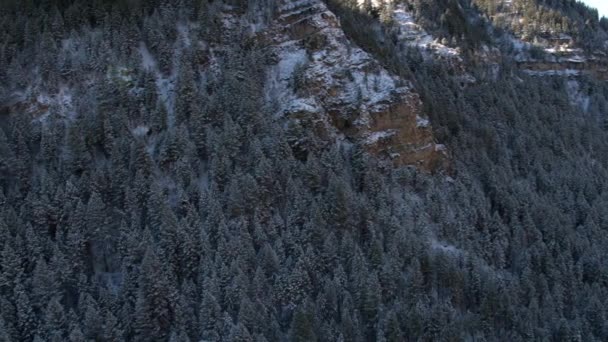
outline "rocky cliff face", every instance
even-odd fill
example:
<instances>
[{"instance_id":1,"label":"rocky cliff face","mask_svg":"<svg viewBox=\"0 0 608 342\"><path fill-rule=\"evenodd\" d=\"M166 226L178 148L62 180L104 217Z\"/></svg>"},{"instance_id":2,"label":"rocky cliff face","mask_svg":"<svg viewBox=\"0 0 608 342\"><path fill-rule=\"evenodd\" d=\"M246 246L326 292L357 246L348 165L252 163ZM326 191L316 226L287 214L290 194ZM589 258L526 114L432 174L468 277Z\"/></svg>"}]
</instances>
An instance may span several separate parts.
<instances>
[{"instance_id":1,"label":"rocky cliff face","mask_svg":"<svg viewBox=\"0 0 608 342\"><path fill-rule=\"evenodd\" d=\"M336 17L321 0L282 1L278 5L278 12L269 24L257 25L227 4L217 14L217 21L221 23L220 41L230 40L231 32L246 30L251 33L251 39L270 49L272 62L268 65L265 83L266 103L275 109L275 118L283 123L294 149L303 156L309 150L335 143L358 145L382 161L398 165L412 165L431 171L443 168L447 162L447 149L437 142L433 134L433 127L422 111L420 96L410 81L392 74L371 55L352 42L344 33ZM513 51L507 55L515 60L522 71L535 76L562 76L571 78L587 74L608 81L608 58L604 55L582 51L570 37L548 35L544 39L508 36L513 44ZM497 74L504 56L496 46L484 46L466 60L459 48L435 37L416 22L411 8L402 3L371 1L372 6L391 5L384 15L391 19L387 37L396 41L399 49L417 48L424 58L441 60L452 67L455 76L464 84L477 82L468 72L468 62L489 66L488 71ZM53 91L32 86L0 102L0 113L25 113L35 120L39 120L52 113L69 118L73 111L72 92L69 86ZM198 23L176 23L176 32L180 39L172 48L177 51L184 46L194 46L201 57L199 72L211 74L218 70L217 57L231 48L214 41L196 41L196 35L190 32ZM178 70L162 73L143 42L135 42L135 48L141 52L143 68L155 73L159 94L170 113L175 101L175 82ZM115 73L108 73L107 77L131 77L127 66L117 66Z\"/></svg>"},{"instance_id":2,"label":"rocky cliff face","mask_svg":"<svg viewBox=\"0 0 608 342\"><path fill-rule=\"evenodd\" d=\"M282 121L295 151L303 156L309 150L335 143L357 145L384 163L397 166L411 165L432 172L445 167L448 155L444 146L436 142L431 124L422 112L420 98L410 81L392 74L370 55L347 38L337 18L321 0L308 0L280 1L277 15L267 27L251 25L228 5L218 15L222 36L227 36L250 25L251 39L269 48L272 56L265 84L266 103L276 109L275 119ZM31 87L3 104L2 112L28 113L35 120L41 120L52 112L68 117L72 110L71 93L68 88L49 94L39 88ZM460 61L457 50L441 45L414 23L410 15L401 7L397 7L394 14L400 25L398 35L408 44L424 49L432 56ZM201 73L214 73L217 68L216 55L226 53L227 46L213 42L196 42L192 30L196 23L177 23L180 39L174 48L179 51L185 45L197 47L199 55L204 56L199 66ZM160 72L155 59L141 42L137 48L141 52L143 68L155 74L160 97L171 113L175 97L175 70L169 74ZM127 75L132 70L121 66ZM409 33L419 33L416 37Z\"/></svg>"},{"instance_id":3,"label":"rocky cliff face","mask_svg":"<svg viewBox=\"0 0 608 342\"><path fill-rule=\"evenodd\" d=\"M608 65L606 61L598 60L590 60L592 61L578 62L564 62L542 61L524 61L518 62L518 67L528 74L536 76L554 76L575 77L583 75L589 76L601 80L608 80Z\"/></svg>"},{"instance_id":4,"label":"rocky cliff face","mask_svg":"<svg viewBox=\"0 0 608 342\"><path fill-rule=\"evenodd\" d=\"M280 8L280 15L271 29L262 33L261 38L272 44L276 62L268 71L267 94L280 94L279 117L291 132L312 132L326 139L335 139L359 145L372 154L384 160L390 160L396 165L414 165L431 172L442 166L446 158L445 148L435 142L430 121L422 114L420 98L410 82L391 74L367 53L352 43L344 34L336 17L321 1L304 0L283 3ZM303 134L293 140L302 149L314 148Z\"/></svg>"}]
</instances>

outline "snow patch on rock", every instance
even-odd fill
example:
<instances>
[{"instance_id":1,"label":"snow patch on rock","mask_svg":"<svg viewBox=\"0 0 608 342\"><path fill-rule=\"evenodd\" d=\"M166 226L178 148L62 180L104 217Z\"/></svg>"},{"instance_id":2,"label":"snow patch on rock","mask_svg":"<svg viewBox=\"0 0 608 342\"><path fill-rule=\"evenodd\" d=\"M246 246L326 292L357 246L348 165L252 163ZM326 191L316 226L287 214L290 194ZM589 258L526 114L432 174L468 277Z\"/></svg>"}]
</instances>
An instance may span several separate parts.
<instances>
[{"instance_id":1,"label":"snow patch on rock","mask_svg":"<svg viewBox=\"0 0 608 342\"><path fill-rule=\"evenodd\" d=\"M366 138L365 143L368 144L373 144L379 141L380 140L388 138L392 136L396 133L395 130L387 130L385 131L373 132Z\"/></svg>"},{"instance_id":2,"label":"snow patch on rock","mask_svg":"<svg viewBox=\"0 0 608 342\"><path fill-rule=\"evenodd\" d=\"M303 48L299 47L291 42L290 46L284 46L285 49L281 55L281 59L278 65L278 76L281 81L285 81L290 79L295 70L299 66L303 66L308 60L307 51Z\"/></svg>"},{"instance_id":3,"label":"snow patch on rock","mask_svg":"<svg viewBox=\"0 0 608 342\"><path fill-rule=\"evenodd\" d=\"M428 119L417 116L416 119L416 123L417 127L424 128L429 127L430 125L430 123Z\"/></svg>"},{"instance_id":4,"label":"snow patch on rock","mask_svg":"<svg viewBox=\"0 0 608 342\"><path fill-rule=\"evenodd\" d=\"M282 99L279 112L288 112L305 104L307 109L342 110L349 109L358 111L360 116L364 116L392 101L408 91L409 86L383 68L367 53L350 42L341 29L337 18L321 1L296 1L286 2L281 7L280 21L275 30L276 52L278 63L270 69L267 84L267 99L276 98L276 93ZM303 40L313 35L323 40L323 44L316 48L307 47ZM298 34L289 34L289 26L294 31L299 30L306 31L303 38ZM301 95L296 82L301 82L305 88L306 95Z\"/></svg>"}]
</instances>

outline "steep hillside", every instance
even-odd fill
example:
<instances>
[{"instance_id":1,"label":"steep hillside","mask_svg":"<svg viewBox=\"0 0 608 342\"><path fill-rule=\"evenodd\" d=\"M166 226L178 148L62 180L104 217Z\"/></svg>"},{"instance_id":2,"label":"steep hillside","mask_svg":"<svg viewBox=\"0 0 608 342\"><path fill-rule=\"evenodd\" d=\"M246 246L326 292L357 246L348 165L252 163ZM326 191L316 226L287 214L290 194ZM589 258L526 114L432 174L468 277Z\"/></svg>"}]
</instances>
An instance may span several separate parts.
<instances>
[{"instance_id":1,"label":"steep hillside","mask_svg":"<svg viewBox=\"0 0 608 342\"><path fill-rule=\"evenodd\" d=\"M270 69L267 83L266 98L279 103L276 110L288 119L287 128L299 149L308 150L310 142L305 139L312 131L322 138L335 137L346 142L354 142L373 154L392 159L396 165L418 165L427 170L433 170L441 165L443 147L435 143L429 121L422 112L419 97L409 80L392 75L370 56L346 38L337 19L321 1L300 1L284 3L280 6L278 21L262 35L269 45L278 63Z\"/></svg>"},{"instance_id":2,"label":"steep hillside","mask_svg":"<svg viewBox=\"0 0 608 342\"><path fill-rule=\"evenodd\" d=\"M606 22L593 19L588 9L569 1L528 1L436 0L380 1L96 0L28 1L7 0L0 3L0 341L530 341L608 341L608 200L608 97L601 43Z\"/></svg>"},{"instance_id":3,"label":"steep hillside","mask_svg":"<svg viewBox=\"0 0 608 342\"><path fill-rule=\"evenodd\" d=\"M308 1L281 2L277 8L277 16L264 27L245 33L249 41L260 46L272 61L264 71L268 76L264 82L266 104L282 116L292 145L303 160L310 149L317 148L338 140L359 145L365 150L396 165L414 165L433 172L443 166L445 158L444 147L435 142L430 124L421 111L419 97L409 80L391 74L365 52L350 42L342 33L339 22L321 1ZM55 106L59 115L66 115L70 110L72 94L69 86L57 84L52 94L34 85L13 89L3 105L6 111L13 113L25 112L39 119L47 117L51 106ZM168 47L199 56L202 60L187 61L195 71L214 76L220 68L218 54L231 53L229 46L222 42L196 38L199 23L178 22L176 43ZM145 42L135 44L141 56L140 66L149 74L142 77L154 77L160 99L168 111L168 123L172 124L176 92L180 82L182 63L179 56L168 62L157 61ZM136 74L143 71L128 65L110 65L104 75L91 75L91 78L104 77L112 82L121 83L127 92L137 89ZM220 20L219 29L228 41L234 37L233 32L249 24L240 16L238 8L232 6L218 7L216 20ZM75 38L62 41L61 53L72 53ZM75 82L71 87L79 87L89 79ZM28 74L31 78L36 79L37 74ZM309 139L310 134L319 139Z\"/></svg>"}]
</instances>

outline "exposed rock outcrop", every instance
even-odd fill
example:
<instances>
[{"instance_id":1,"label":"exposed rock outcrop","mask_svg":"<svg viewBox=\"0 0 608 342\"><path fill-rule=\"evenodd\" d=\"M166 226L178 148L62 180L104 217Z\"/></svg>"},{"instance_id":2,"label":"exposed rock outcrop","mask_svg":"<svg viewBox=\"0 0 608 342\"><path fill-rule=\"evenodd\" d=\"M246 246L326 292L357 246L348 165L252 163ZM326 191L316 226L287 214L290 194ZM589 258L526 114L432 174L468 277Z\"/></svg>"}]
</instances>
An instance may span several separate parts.
<instances>
[{"instance_id":1,"label":"exposed rock outcrop","mask_svg":"<svg viewBox=\"0 0 608 342\"><path fill-rule=\"evenodd\" d=\"M265 89L267 103L276 109L276 120L282 121L294 149L304 155L310 150L332 143L355 144L381 160L397 166L412 165L431 172L444 167L447 162L447 153L442 145L436 143L430 121L423 115L421 100L410 82L391 73L369 54L348 39L341 28L339 19L319 0L284 1L280 3L278 16L268 25L252 26L229 6L225 6L218 15L218 22L221 26L222 38L216 42L191 42L188 23L177 23L181 44L197 46L201 72L214 73L217 68L217 55L224 53L227 48L221 41L229 41L232 32L248 27L252 39L269 48L274 57L268 71ZM4 112L16 112L30 114L32 118L42 120L53 111L66 116L73 112L69 88L47 96L30 89L4 105ZM170 112L173 107L175 94L175 71L169 77L158 71L157 62L144 44L140 42L139 51L142 56L142 66L156 75L159 96ZM433 54L460 61L456 50L442 46L416 25L415 30L424 36L420 39L408 38L410 43L427 46ZM106 77L130 78L127 67L117 67L117 74L109 73ZM414 25L408 13L401 13L402 25ZM402 29L399 34L408 35Z\"/></svg>"},{"instance_id":2,"label":"exposed rock outcrop","mask_svg":"<svg viewBox=\"0 0 608 342\"><path fill-rule=\"evenodd\" d=\"M602 80L608 80L608 61L601 59L590 59L592 60L578 61L522 61L518 62L519 68L532 75L541 76L565 76L570 77L584 75L590 76Z\"/></svg>"},{"instance_id":3,"label":"exposed rock outcrop","mask_svg":"<svg viewBox=\"0 0 608 342\"><path fill-rule=\"evenodd\" d=\"M279 106L280 119L286 119L287 127L299 127L304 129L293 129L294 132L313 132L322 138L344 140L361 146L371 154L393 161L397 165L415 165L426 170L433 171L442 166L445 160L446 153L442 145L436 144L430 123L422 113L420 99L410 82L391 74L367 53L355 45L345 36L335 15L321 1L305 0L283 3L275 26L264 33L264 37L273 47L277 63L270 70L267 85L268 96L281 99ZM300 140L294 138L294 144L300 144L302 149L311 148L303 135Z\"/></svg>"}]
</instances>

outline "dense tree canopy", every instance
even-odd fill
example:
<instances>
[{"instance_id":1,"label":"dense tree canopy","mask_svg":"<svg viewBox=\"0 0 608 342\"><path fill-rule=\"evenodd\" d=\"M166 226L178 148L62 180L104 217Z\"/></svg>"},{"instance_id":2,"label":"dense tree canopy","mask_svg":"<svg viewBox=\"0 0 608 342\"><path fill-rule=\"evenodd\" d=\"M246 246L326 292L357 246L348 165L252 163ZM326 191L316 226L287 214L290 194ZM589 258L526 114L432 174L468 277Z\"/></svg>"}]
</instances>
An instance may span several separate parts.
<instances>
[{"instance_id":1,"label":"dense tree canopy","mask_svg":"<svg viewBox=\"0 0 608 342\"><path fill-rule=\"evenodd\" d=\"M593 80L578 80L591 102L584 111L568 102L567 79L528 77L505 65L494 80L481 68L470 71L478 81L463 88L443 62L420 62L415 52L398 50L386 37L378 20L335 1L332 5L350 38L399 74L413 79L439 138L451 151L452 172L431 175L411 167L381 169L378 161L347 144L324 144L295 158L290 137L263 98L264 74L269 58L265 44L252 44L241 31L218 32L217 16L224 8L222 1L29 1L3 1L0 10L0 100L10 108L0 110L0 341L190 341L271 341L564 340L605 341L608 335L608 217L608 86ZM31 92L54 94L72 88L70 107L37 108L8 106L12 98ZM227 1L247 20L269 20L274 14L272 1L261 1ZM219 57L220 70L204 69L208 56L184 36L227 47ZM544 2L545 6L561 10L558 3ZM369 21L370 25L355 25L357 18ZM436 9L456 3L438 1Z\"/></svg>"}]
</instances>

